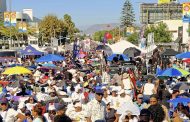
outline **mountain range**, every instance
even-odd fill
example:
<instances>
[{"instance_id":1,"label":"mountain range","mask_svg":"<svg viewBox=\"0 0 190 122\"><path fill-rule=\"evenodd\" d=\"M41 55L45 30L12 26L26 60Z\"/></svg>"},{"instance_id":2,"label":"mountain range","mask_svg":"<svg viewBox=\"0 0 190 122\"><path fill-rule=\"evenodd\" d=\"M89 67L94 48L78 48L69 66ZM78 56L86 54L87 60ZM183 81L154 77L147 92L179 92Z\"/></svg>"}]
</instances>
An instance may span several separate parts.
<instances>
[{"instance_id":1,"label":"mountain range","mask_svg":"<svg viewBox=\"0 0 190 122\"><path fill-rule=\"evenodd\" d=\"M95 24L88 27L84 27L84 25L82 28L82 26L78 28L83 32L81 33L91 35L94 33L98 31L106 30L110 30L116 27L119 27L119 23L110 23L108 24Z\"/></svg>"}]
</instances>

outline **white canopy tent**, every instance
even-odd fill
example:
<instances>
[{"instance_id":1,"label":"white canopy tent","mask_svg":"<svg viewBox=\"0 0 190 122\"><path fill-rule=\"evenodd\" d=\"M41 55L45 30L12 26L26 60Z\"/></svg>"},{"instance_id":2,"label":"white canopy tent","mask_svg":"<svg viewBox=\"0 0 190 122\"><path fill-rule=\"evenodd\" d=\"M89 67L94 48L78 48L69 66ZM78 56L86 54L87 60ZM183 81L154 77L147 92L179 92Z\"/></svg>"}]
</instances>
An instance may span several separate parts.
<instances>
[{"instance_id":1,"label":"white canopy tent","mask_svg":"<svg viewBox=\"0 0 190 122\"><path fill-rule=\"evenodd\" d=\"M123 54L124 50L128 48L133 47L141 51L141 53L145 53L143 54L150 52L151 52L156 48L158 47L155 45L151 45L149 48L148 46L146 50L142 49L135 45L125 40L120 40L120 41L114 44L110 45L109 45L113 52L113 53L118 54Z\"/></svg>"},{"instance_id":2,"label":"white canopy tent","mask_svg":"<svg viewBox=\"0 0 190 122\"><path fill-rule=\"evenodd\" d=\"M143 53L147 53L145 52L147 51L143 50L137 46L125 40L120 40L120 41L114 44L110 45L109 45L113 52L113 53L118 54L123 54L124 50L127 48L133 47L139 50Z\"/></svg>"}]
</instances>

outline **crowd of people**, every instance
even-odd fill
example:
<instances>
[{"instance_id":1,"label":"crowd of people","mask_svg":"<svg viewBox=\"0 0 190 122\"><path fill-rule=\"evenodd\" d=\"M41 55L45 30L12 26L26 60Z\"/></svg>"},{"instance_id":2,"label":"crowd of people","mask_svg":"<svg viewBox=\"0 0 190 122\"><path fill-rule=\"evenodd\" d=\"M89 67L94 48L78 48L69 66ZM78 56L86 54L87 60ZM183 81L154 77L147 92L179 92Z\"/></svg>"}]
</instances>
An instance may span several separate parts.
<instances>
[{"instance_id":1,"label":"crowd of people","mask_svg":"<svg viewBox=\"0 0 190 122\"><path fill-rule=\"evenodd\" d=\"M5 122L82 122L170 122L172 121L177 122L190 121L190 102L185 103L182 101L177 104L175 104L168 101L178 98L187 98L190 96L189 89L172 89L172 85L175 85L176 82L183 82L178 78L167 78L163 79L155 78L147 78L139 74L138 67L134 70L127 70L123 72L118 72L115 74L110 74L110 64L105 61L102 52L93 52L85 53L85 56L81 58L77 58L73 61L72 52L66 52L60 55L65 56L65 60L54 62L45 62L55 64L57 67L43 67L41 63L36 63L34 57L24 57L15 61L5 62L1 63L1 72L2 72L12 65L21 65L31 70L33 74L5 75L1 74L0 99L0 121ZM91 65L95 62L100 65ZM190 82L188 76L186 82ZM132 71L133 77L131 74Z\"/></svg>"}]
</instances>

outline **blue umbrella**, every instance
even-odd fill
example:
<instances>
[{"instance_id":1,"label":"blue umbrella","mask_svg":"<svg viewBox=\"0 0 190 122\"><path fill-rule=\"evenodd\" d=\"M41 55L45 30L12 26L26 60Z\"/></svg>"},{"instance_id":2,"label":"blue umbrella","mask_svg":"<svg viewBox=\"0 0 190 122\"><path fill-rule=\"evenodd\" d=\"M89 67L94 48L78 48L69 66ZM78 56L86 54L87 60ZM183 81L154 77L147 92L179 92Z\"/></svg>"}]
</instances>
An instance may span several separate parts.
<instances>
[{"instance_id":1,"label":"blue umbrella","mask_svg":"<svg viewBox=\"0 0 190 122\"><path fill-rule=\"evenodd\" d=\"M125 61L129 61L129 58L125 55L123 54L113 54L106 59L109 61L113 61L114 57L117 57L115 56L119 55L119 58L122 56L124 60Z\"/></svg>"},{"instance_id":2,"label":"blue umbrella","mask_svg":"<svg viewBox=\"0 0 190 122\"><path fill-rule=\"evenodd\" d=\"M175 57L179 59L188 58L190 58L190 52L182 52L184 53L177 54Z\"/></svg>"},{"instance_id":3,"label":"blue umbrella","mask_svg":"<svg viewBox=\"0 0 190 122\"><path fill-rule=\"evenodd\" d=\"M183 103L188 102L186 103L190 102L190 98L174 98L176 99L168 100L168 102L173 103Z\"/></svg>"},{"instance_id":4,"label":"blue umbrella","mask_svg":"<svg viewBox=\"0 0 190 122\"><path fill-rule=\"evenodd\" d=\"M55 65L51 63L45 63L47 64L43 64L41 65L45 67L56 68L56 65Z\"/></svg>"},{"instance_id":5,"label":"blue umbrella","mask_svg":"<svg viewBox=\"0 0 190 122\"><path fill-rule=\"evenodd\" d=\"M52 54L48 54L48 55L43 56L36 60L36 62L43 62L56 61L60 61L65 60L65 58L61 56Z\"/></svg>"},{"instance_id":6,"label":"blue umbrella","mask_svg":"<svg viewBox=\"0 0 190 122\"><path fill-rule=\"evenodd\" d=\"M162 71L158 73L158 76L166 76L173 77L182 76L182 73L178 70L174 68L169 68L167 69Z\"/></svg>"}]
</instances>

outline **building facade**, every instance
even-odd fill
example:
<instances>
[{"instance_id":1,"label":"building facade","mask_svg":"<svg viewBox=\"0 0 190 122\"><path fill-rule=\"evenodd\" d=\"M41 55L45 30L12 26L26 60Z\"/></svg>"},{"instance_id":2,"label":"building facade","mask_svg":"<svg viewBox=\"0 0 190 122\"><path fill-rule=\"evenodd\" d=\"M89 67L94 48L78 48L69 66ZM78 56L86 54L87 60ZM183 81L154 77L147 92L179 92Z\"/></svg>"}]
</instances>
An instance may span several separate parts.
<instances>
[{"instance_id":1,"label":"building facade","mask_svg":"<svg viewBox=\"0 0 190 122\"><path fill-rule=\"evenodd\" d=\"M0 20L3 20L4 12L8 10L7 9L6 0L0 0Z\"/></svg>"},{"instance_id":2,"label":"building facade","mask_svg":"<svg viewBox=\"0 0 190 122\"><path fill-rule=\"evenodd\" d=\"M178 3L168 3L164 4L150 3L142 3L140 6L140 20L141 24L152 24L157 21L164 20L178 20L182 19L182 4Z\"/></svg>"}]
</instances>

